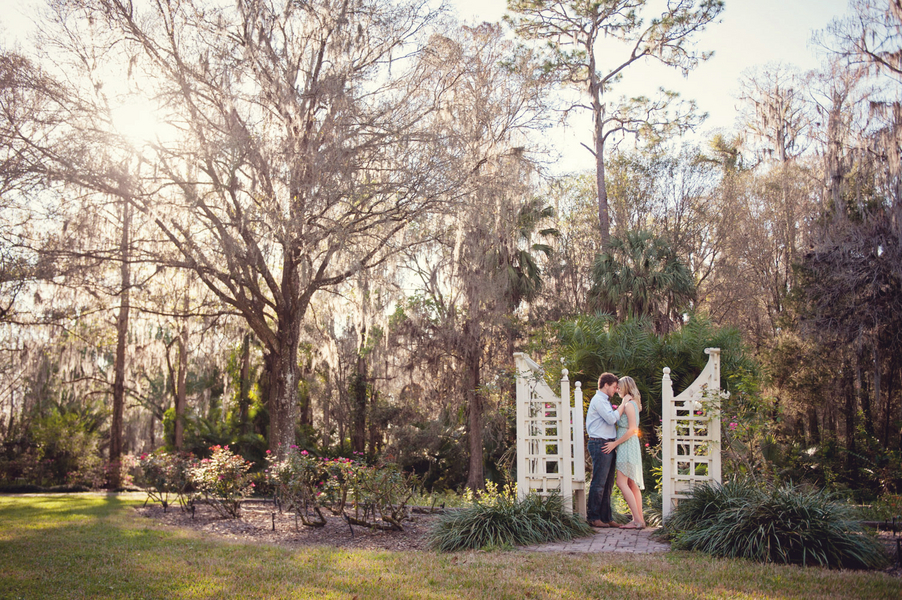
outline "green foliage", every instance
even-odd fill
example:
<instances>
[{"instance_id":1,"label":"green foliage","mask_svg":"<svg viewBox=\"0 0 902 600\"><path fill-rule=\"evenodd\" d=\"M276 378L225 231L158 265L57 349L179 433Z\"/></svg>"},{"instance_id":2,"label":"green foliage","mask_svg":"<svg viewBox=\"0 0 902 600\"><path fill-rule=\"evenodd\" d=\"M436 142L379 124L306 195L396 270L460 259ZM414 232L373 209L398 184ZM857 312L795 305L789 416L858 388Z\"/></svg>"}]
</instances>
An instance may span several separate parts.
<instances>
[{"instance_id":1,"label":"green foliage","mask_svg":"<svg viewBox=\"0 0 902 600\"><path fill-rule=\"evenodd\" d=\"M81 486L97 488L104 486L106 479L105 465L99 450L101 439L100 427L104 417L103 412L92 406L78 407L60 403L49 408L43 416L37 416L19 438L6 441L0 454L0 482L24 482L40 486Z\"/></svg>"},{"instance_id":2,"label":"green foliage","mask_svg":"<svg viewBox=\"0 0 902 600\"><path fill-rule=\"evenodd\" d=\"M477 500L473 506L465 509L449 511L440 518L429 534L430 546L441 552L486 548L509 548L513 546L569 539L590 535L592 530L581 516L565 512L562 496L556 495L544 497L532 494L519 501L514 493L492 494L485 502Z\"/></svg>"},{"instance_id":3,"label":"green foliage","mask_svg":"<svg viewBox=\"0 0 902 600\"><path fill-rule=\"evenodd\" d=\"M198 493L223 517L236 518L240 517L240 501L252 493L254 484L249 473L251 464L229 450L228 446L215 446L210 449L212 453L211 457L202 459L189 469L190 478Z\"/></svg>"},{"instance_id":4,"label":"green foliage","mask_svg":"<svg viewBox=\"0 0 902 600\"><path fill-rule=\"evenodd\" d=\"M729 477L734 475L755 479L760 477L767 478L775 477L778 458L775 437L780 423L779 408L774 399L761 394L757 380L746 371L740 370L727 377L733 392L723 396L721 403L721 429L724 472Z\"/></svg>"},{"instance_id":5,"label":"green foliage","mask_svg":"<svg viewBox=\"0 0 902 600\"><path fill-rule=\"evenodd\" d=\"M877 521L890 521L894 519L898 522L902 520L902 495L898 494L884 494L873 502L864 512L865 518Z\"/></svg>"},{"instance_id":6,"label":"green foliage","mask_svg":"<svg viewBox=\"0 0 902 600\"><path fill-rule=\"evenodd\" d=\"M466 447L460 425L452 415L444 414L437 419L416 421L410 423L396 422L392 431L392 440L385 450L385 456L390 457L403 471L417 474L426 489L440 492L454 490L466 480L467 460Z\"/></svg>"},{"instance_id":7,"label":"green foliage","mask_svg":"<svg viewBox=\"0 0 902 600\"><path fill-rule=\"evenodd\" d=\"M887 558L881 544L863 531L855 520L855 509L849 505L840 503L830 492L791 484L761 487L749 479L735 479L723 485L713 483L696 486L690 498L681 501L665 523L664 532L671 540L674 549L696 550L722 557L751 559L761 562L827 566L837 568L880 568L886 565Z\"/></svg>"},{"instance_id":8,"label":"green foliage","mask_svg":"<svg viewBox=\"0 0 902 600\"><path fill-rule=\"evenodd\" d=\"M651 319L657 332L662 333L669 331L682 320L682 312L689 307L696 297L696 286L692 273L678 257L666 238L658 237L647 231L629 232L613 236L602 254L597 257L592 270L593 285L588 296L596 309L616 314L622 322L629 318L646 317Z\"/></svg>"},{"instance_id":9,"label":"green foliage","mask_svg":"<svg viewBox=\"0 0 902 600\"><path fill-rule=\"evenodd\" d=\"M716 347L721 348L721 371L726 390L735 395L740 384L750 385L759 378L759 367L749 355L736 329L715 326L705 315L693 314L680 329L665 335L657 335L649 319L629 319L619 324L611 315L594 315L557 324L561 351L571 378L582 382L586 409L597 385L597 377L603 372L611 372L619 376L629 375L635 379L642 395L643 410L640 414L641 437L653 448L659 440L661 385L663 367L670 367L676 395L690 385L704 369L708 359L705 348ZM560 364L548 363L546 372L551 379L559 378ZM646 476L652 478L652 463L647 463Z\"/></svg>"}]
</instances>

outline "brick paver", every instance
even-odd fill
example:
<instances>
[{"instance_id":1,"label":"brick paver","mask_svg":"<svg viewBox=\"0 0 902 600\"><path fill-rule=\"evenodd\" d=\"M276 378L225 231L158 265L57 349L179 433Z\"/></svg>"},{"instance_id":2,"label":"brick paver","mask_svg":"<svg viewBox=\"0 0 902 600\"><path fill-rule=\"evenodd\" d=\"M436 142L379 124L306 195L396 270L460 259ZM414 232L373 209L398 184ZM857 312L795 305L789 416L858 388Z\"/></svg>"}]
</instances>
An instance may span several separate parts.
<instances>
[{"instance_id":1,"label":"brick paver","mask_svg":"<svg viewBox=\"0 0 902 600\"><path fill-rule=\"evenodd\" d=\"M606 528L604 529L596 529L596 534L564 542L559 542L521 547L521 550L533 552L591 553L613 552L644 553L666 552L670 547L669 543L651 539L651 534L656 530L650 527L643 530Z\"/></svg>"}]
</instances>

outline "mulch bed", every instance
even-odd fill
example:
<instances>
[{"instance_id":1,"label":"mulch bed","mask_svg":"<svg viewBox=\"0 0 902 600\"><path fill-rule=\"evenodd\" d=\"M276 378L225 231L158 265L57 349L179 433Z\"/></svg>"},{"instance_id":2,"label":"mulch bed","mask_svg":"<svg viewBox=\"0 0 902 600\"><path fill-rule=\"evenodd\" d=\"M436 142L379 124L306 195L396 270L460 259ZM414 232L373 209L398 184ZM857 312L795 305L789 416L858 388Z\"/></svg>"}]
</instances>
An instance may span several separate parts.
<instances>
[{"instance_id":1,"label":"mulch bed","mask_svg":"<svg viewBox=\"0 0 902 600\"><path fill-rule=\"evenodd\" d=\"M349 524L340 516L334 516L324 509L327 522L323 527L305 526L294 512L281 512L270 500L247 500L242 503L240 519L229 519L221 517L212 507L202 503L196 504L195 513L184 511L178 506L169 506L165 512L160 504L149 502L146 506L135 508L139 514L169 526L193 530L222 539L238 542L271 544L293 548L311 546L324 546L355 549L400 551L428 550L426 538L430 525L438 515L413 512L410 519L402 522L403 531L382 531Z\"/></svg>"},{"instance_id":2,"label":"mulch bed","mask_svg":"<svg viewBox=\"0 0 902 600\"><path fill-rule=\"evenodd\" d=\"M272 501L254 499L242 502L241 519L225 519L207 504L197 503L194 515L171 505L165 512L160 504L151 502L135 509L139 514L169 526L196 531L225 540L248 543L262 543L294 548L313 546L323 546L353 549L401 551L428 550L427 533L438 515L412 512L411 519L403 521L403 531L384 531L348 524L342 517L323 511L328 523L321 527L304 526L293 512L280 512ZM885 545L893 565L884 572L895 577L902 577L902 572L897 555L897 540L902 534L880 531L878 535Z\"/></svg>"},{"instance_id":3,"label":"mulch bed","mask_svg":"<svg viewBox=\"0 0 902 600\"><path fill-rule=\"evenodd\" d=\"M900 561L902 558L898 555L899 547L897 540L902 539L902 533L895 533L882 530L878 532L878 538L883 542L892 565L884 571L891 576L902 578L902 567L900 567Z\"/></svg>"}]
</instances>

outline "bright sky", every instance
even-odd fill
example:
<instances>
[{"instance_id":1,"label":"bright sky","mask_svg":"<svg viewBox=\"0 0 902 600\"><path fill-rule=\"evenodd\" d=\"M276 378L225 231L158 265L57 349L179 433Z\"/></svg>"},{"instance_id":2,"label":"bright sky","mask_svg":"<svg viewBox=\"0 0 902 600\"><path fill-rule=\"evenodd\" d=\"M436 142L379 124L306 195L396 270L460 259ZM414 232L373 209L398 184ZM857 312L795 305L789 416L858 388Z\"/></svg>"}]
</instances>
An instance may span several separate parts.
<instances>
[{"instance_id":1,"label":"bright sky","mask_svg":"<svg viewBox=\"0 0 902 600\"><path fill-rule=\"evenodd\" d=\"M806 71L820 65L816 50L810 43L812 32L824 28L831 20L849 13L848 0L726 0L720 23L712 24L698 39L698 49L716 53L710 60L702 64L686 78L676 71L659 65L632 65L624 74L622 93L650 93L662 86L680 93L683 98L696 100L701 110L710 114L702 129L706 131L733 127L736 116L736 97L740 75L748 69L773 62L782 62ZM446 0L456 6L461 19L498 21L506 10L506 0ZM591 146L591 121L588 114L575 116L562 145L578 147L581 141ZM592 168L592 157L586 150L576 153L564 150L567 164L562 171Z\"/></svg>"},{"instance_id":2,"label":"bright sky","mask_svg":"<svg viewBox=\"0 0 902 600\"><path fill-rule=\"evenodd\" d=\"M735 124L738 84L741 73L751 68L773 62L783 62L805 70L817 67L819 63L816 50L810 43L812 32L823 28L833 19L848 13L848 0L727 0L720 22L712 25L698 37L698 49L715 51L714 57L684 78L676 71L654 64L634 64L624 73L624 81L619 93L652 93L660 86L679 92L684 98L696 100L701 110L709 113L702 135L716 129L729 129ZM561 171L592 169L591 155L579 146L581 141L591 146L590 116L577 114L572 120L569 129L554 136L555 142L565 156ZM460 18L471 21L499 21L506 9L506 0L445 0L457 8ZM15 38L25 28L17 13L31 5L41 4L40 0L0 0L0 38ZM654 5L665 0L651 0Z\"/></svg>"}]
</instances>

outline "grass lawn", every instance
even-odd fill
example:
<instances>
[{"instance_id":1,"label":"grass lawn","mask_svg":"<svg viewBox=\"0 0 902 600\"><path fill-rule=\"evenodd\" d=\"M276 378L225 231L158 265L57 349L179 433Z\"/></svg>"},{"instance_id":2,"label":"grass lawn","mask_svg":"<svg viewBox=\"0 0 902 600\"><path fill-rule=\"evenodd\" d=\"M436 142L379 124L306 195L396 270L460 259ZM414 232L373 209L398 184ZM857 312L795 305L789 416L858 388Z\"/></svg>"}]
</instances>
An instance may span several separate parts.
<instances>
[{"instance_id":1,"label":"grass lawn","mask_svg":"<svg viewBox=\"0 0 902 600\"><path fill-rule=\"evenodd\" d=\"M524 552L406 553L352 551L330 548L295 550L224 542L187 532L166 529L133 513L132 508L144 499L97 495L39 496L0 496L0 598L160 598L240 598L443 599L466 598L516 599L539 598L828 598L902 598L902 581L883 574L754 564L746 561L713 559L702 555L676 552L653 555L602 554L585 556L533 554Z\"/></svg>"}]
</instances>

